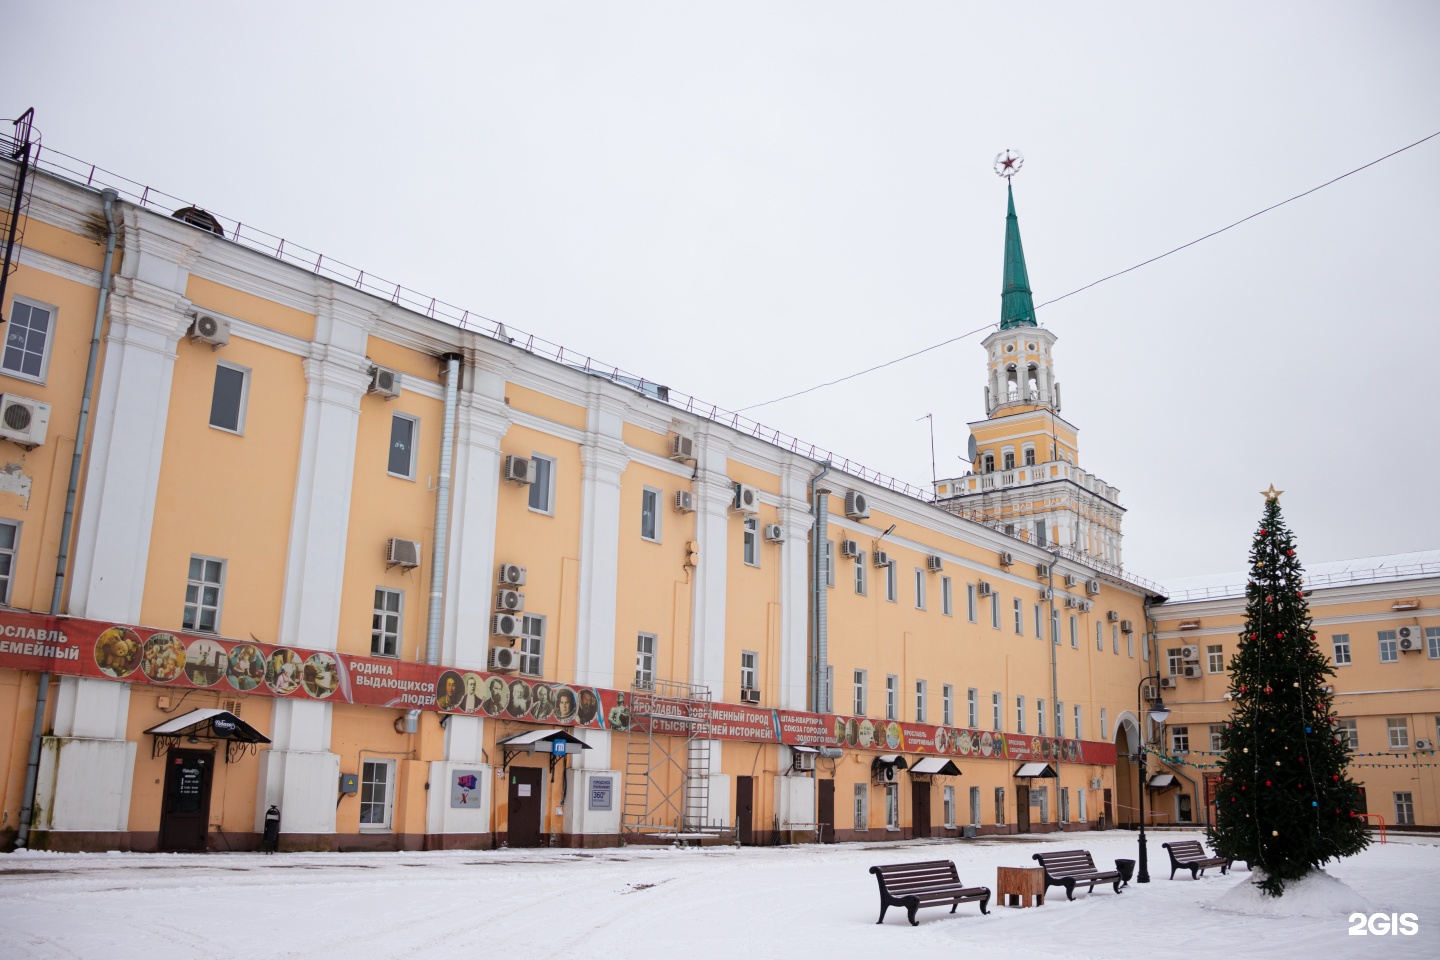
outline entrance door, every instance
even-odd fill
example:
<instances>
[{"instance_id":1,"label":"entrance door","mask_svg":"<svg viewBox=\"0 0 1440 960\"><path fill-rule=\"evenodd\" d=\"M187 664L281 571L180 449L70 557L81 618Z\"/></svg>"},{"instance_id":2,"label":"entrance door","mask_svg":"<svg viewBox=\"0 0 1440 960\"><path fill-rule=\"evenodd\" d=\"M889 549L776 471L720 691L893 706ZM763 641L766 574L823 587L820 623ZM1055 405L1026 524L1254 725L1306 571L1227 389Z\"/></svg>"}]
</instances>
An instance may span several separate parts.
<instances>
[{"instance_id":1,"label":"entrance door","mask_svg":"<svg viewBox=\"0 0 1440 960\"><path fill-rule=\"evenodd\" d=\"M912 837L927 838L931 836L931 815L930 811L931 785L928 781L912 781Z\"/></svg>"},{"instance_id":2,"label":"entrance door","mask_svg":"<svg viewBox=\"0 0 1440 960\"><path fill-rule=\"evenodd\" d=\"M736 776L736 815L737 839L743 845L753 845L754 841L752 816L753 818L753 809L754 778L749 776Z\"/></svg>"},{"instance_id":3,"label":"entrance door","mask_svg":"<svg viewBox=\"0 0 1440 960\"><path fill-rule=\"evenodd\" d=\"M204 851L206 847L214 753L173 749L168 752L159 842L160 849L171 851Z\"/></svg>"},{"instance_id":4,"label":"entrance door","mask_svg":"<svg viewBox=\"0 0 1440 960\"><path fill-rule=\"evenodd\" d=\"M835 783L833 779L818 779L817 784L817 814L819 822L820 842L825 843L835 843Z\"/></svg>"},{"instance_id":5,"label":"entrance door","mask_svg":"<svg viewBox=\"0 0 1440 960\"><path fill-rule=\"evenodd\" d=\"M542 772L540 768L512 766L509 771L508 810L508 844L513 847L537 847L541 845L541 782Z\"/></svg>"},{"instance_id":6,"label":"entrance door","mask_svg":"<svg viewBox=\"0 0 1440 960\"><path fill-rule=\"evenodd\" d=\"M1030 833L1030 788L1025 785L1017 785L1015 789L1017 808L1016 822L1018 831L1022 833Z\"/></svg>"}]
</instances>

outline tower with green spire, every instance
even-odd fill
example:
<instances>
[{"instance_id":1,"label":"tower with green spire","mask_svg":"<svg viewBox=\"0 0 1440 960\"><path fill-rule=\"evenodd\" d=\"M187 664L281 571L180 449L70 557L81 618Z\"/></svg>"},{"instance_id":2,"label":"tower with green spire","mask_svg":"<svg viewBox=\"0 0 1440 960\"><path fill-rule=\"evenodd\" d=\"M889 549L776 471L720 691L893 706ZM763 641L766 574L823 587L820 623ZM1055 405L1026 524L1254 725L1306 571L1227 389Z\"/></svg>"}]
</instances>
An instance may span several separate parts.
<instances>
[{"instance_id":1,"label":"tower with green spire","mask_svg":"<svg viewBox=\"0 0 1440 960\"><path fill-rule=\"evenodd\" d=\"M1035 313L1013 197L1013 187L1007 179L1008 209L1006 223L1000 330L1025 326L1036 327Z\"/></svg>"}]
</instances>

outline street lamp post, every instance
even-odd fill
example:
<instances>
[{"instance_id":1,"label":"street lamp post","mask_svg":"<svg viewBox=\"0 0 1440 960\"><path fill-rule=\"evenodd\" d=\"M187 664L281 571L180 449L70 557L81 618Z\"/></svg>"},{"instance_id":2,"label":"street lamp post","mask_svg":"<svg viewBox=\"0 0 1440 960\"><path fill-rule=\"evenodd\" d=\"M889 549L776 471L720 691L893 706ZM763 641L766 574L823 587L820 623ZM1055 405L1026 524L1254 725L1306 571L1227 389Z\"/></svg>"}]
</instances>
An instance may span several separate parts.
<instances>
[{"instance_id":1,"label":"street lamp post","mask_svg":"<svg viewBox=\"0 0 1440 960\"><path fill-rule=\"evenodd\" d=\"M1141 726L1137 748L1139 767L1139 805L1138 868L1137 883L1150 883L1145 826L1144 802L1147 785L1147 767L1146 754L1147 738L1144 728L1144 722L1147 712L1141 707L1144 685L1153 681L1156 685L1157 694L1151 702L1148 716L1157 727L1164 722L1170 712L1158 694L1160 676L1158 672L1145 678L1137 685L1137 712Z\"/></svg>"}]
</instances>

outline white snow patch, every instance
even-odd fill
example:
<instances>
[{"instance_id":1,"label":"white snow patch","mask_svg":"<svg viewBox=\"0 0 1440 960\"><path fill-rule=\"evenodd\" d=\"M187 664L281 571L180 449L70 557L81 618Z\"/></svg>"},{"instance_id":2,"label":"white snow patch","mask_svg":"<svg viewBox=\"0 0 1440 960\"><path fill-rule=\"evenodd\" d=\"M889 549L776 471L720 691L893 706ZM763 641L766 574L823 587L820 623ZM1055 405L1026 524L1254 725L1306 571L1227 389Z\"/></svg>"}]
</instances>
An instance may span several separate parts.
<instances>
[{"instance_id":1,"label":"white snow patch","mask_svg":"<svg viewBox=\"0 0 1440 960\"><path fill-rule=\"evenodd\" d=\"M1352 914L1377 912L1377 906L1323 870L1314 870L1301 879L1286 883L1282 897L1271 897L1258 886L1265 874L1257 868L1250 876L1209 905L1210 909L1252 916L1275 918L1307 917L1330 918Z\"/></svg>"}]
</instances>

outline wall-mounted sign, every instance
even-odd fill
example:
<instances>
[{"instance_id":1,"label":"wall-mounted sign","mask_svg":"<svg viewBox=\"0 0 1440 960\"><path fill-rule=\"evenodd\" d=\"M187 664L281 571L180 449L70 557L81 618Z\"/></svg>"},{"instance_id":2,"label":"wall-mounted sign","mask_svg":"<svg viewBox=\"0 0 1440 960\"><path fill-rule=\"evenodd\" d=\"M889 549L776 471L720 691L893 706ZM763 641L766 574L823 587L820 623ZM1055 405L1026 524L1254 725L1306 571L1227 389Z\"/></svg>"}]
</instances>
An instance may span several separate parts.
<instances>
[{"instance_id":1,"label":"wall-mounted sign","mask_svg":"<svg viewBox=\"0 0 1440 960\"><path fill-rule=\"evenodd\" d=\"M588 809L594 811L610 811L613 807L613 796L614 780L612 776L592 776L589 781L588 804Z\"/></svg>"},{"instance_id":2,"label":"wall-mounted sign","mask_svg":"<svg viewBox=\"0 0 1440 960\"><path fill-rule=\"evenodd\" d=\"M469 770L456 770L452 772L450 798L450 807L455 808L479 808L482 799L480 795L481 771Z\"/></svg>"}]
</instances>

